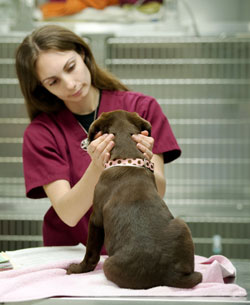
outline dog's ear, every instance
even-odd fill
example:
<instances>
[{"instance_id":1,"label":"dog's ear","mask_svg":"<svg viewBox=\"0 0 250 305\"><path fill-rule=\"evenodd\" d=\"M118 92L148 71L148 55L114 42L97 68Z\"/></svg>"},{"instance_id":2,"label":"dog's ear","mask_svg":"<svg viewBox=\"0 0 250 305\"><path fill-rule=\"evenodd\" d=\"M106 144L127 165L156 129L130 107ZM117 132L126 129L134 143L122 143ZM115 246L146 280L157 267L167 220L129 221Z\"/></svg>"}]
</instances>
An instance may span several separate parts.
<instances>
[{"instance_id":1,"label":"dog's ear","mask_svg":"<svg viewBox=\"0 0 250 305\"><path fill-rule=\"evenodd\" d=\"M139 129L141 131L147 130L149 134L150 137L151 135L151 130L152 126L151 125L148 121L144 119L135 112L131 114L133 114L133 122Z\"/></svg>"},{"instance_id":2,"label":"dog's ear","mask_svg":"<svg viewBox=\"0 0 250 305\"><path fill-rule=\"evenodd\" d=\"M151 129L152 127L150 123L146 120L142 119L144 122L141 123L141 131L147 130L149 134L150 137L151 135Z\"/></svg>"},{"instance_id":3,"label":"dog's ear","mask_svg":"<svg viewBox=\"0 0 250 305\"><path fill-rule=\"evenodd\" d=\"M88 138L89 142L93 141L95 137L96 134L100 131L103 133L101 134L108 133L109 129L109 128L110 123L108 119L107 113L102 113L100 117L93 122L90 126L88 134Z\"/></svg>"},{"instance_id":4,"label":"dog's ear","mask_svg":"<svg viewBox=\"0 0 250 305\"><path fill-rule=\"evenodd\" d=\"M89 142L93 141L95 136L100 130L100 129L99 125L97 121L94 121L90 126L89 128L88 137Z\"/></svg>"}]
</instances>

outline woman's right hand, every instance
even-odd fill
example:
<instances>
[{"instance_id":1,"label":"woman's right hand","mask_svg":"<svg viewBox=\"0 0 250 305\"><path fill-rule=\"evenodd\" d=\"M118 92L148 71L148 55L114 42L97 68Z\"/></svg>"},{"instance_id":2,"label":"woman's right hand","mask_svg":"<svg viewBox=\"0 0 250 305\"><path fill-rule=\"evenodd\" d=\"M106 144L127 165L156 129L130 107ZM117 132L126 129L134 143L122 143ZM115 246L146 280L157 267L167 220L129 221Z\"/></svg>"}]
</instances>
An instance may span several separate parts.
<instances>
[{"instance_id":1,"label":"woman's right hand","mask_svg":"<svg viewBox=\"0 0 250 305\"><path fill-rule=\"evenodd\" d=\"M91 141L91 142L88 146L87 151L91 158L93 163L101 170L105 169L104 168L104 164L109 161L110 157L110 152L114 146L115 142L114 144L113 138L114 140L114 135L112 134L104 134L102 135L99 131L95 137L95 140Z\"/></svg>"}]
</instances>

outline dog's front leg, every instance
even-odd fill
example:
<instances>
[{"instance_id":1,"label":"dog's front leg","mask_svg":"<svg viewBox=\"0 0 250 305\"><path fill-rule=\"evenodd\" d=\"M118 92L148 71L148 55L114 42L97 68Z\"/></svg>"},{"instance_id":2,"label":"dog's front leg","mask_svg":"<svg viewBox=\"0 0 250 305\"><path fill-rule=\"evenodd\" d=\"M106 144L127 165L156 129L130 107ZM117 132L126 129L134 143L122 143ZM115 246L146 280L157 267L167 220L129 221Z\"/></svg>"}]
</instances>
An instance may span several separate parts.
<instances>
[{"instance_id":1,"label":"dog's front leg","mask_svg":"<svg viewBox=\"0 0 250 305\"><path fill-rule=\"evenodd\" d=\"M96 226L93 221L93 217L90 217L89 226L88 240L87 242L86 253L83 261L79 264L72 264L68 267L67 272L67 274L78 273L84 273L89 272L94 270L98 262L99 262L101 249L103 245L104 241L104 231L103 227Z\"/></svg>"}]
</instances>

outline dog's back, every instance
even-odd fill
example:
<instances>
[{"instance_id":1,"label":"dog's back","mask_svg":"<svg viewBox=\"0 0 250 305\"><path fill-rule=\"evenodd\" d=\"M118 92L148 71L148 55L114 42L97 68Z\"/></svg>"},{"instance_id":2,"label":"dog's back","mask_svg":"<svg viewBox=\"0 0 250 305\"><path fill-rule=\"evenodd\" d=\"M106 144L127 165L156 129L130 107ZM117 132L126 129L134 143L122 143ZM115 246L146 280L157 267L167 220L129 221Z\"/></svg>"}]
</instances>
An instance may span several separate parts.
<instances>
[{"instance_id":1,"label":"dog's back","mask_svg":"<svg viewBox=\"0 0 250 305\"><path fill-rule=\"evenodd\" d=\"M110 257L104 262L104 271L107 278L123 288L144 289L156 286L171 286L185 288L193 287L201 281L201 274L194 272L194 248L190 232L186 224L181 219L174 219L165 203L158 194L155 183L153 173L146 169L140 168L127 167L125 168L112 168L105 171L100 179L101 191L96 186L96 192L97 196L105 196L104 193L109 192L109 198L103 208L103 219L105 235L105 246Z\"/></svg>"}]
</instances>

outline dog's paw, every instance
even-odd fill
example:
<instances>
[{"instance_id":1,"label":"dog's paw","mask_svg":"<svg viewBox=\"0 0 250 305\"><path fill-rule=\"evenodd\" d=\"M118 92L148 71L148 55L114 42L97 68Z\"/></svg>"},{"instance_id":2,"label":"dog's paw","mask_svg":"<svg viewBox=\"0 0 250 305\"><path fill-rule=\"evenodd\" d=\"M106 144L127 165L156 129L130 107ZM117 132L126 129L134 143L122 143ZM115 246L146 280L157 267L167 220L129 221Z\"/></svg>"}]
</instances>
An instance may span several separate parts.
<instances>
[{"instance_id":1,"label":"dog's paw","mask_svg":"<svg viewBox=\"0 0 250 305\"><path fill-rule=\"evenodd\" d=\"M83 269L81 264L76 264L74 263L70 265L67 269L67 274L70 275L70 274L83 273Z\"/></svg>"}]
</instances>

